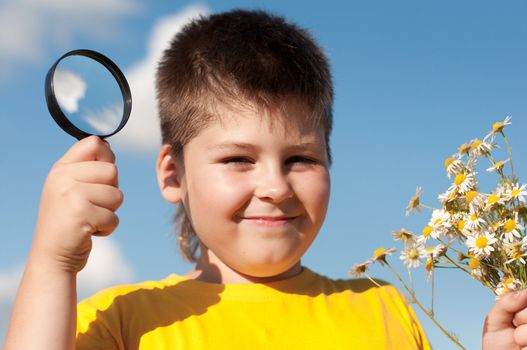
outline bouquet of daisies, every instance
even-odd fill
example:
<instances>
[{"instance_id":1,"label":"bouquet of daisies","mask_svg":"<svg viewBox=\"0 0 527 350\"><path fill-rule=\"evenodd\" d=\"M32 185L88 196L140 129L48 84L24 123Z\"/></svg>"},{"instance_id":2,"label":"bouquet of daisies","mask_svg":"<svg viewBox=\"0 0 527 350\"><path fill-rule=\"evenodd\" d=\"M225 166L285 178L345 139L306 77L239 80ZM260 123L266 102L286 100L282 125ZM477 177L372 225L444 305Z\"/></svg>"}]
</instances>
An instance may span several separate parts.
<instances>
[{"instance_id":1,"label":"bouquet of daisies","mask_svg":"<svg viewBox=\"0 0 527 350\"><path fill-rule=\"evenodd\" d=\"M520 183L514 172L510 147L504 131L506 127L511 124L509 116L502 121L494 123L490 132L482 139L475 139L460 146L457 152L445 160L446 175L452 180L450 187L443 193L438 196L440 207L436 208L421 203L422 188L418 187L414 196L410 199L406 212L409 215L424 208L431 210L431 217L419 235L405 229L393 231L393 239L402 243L401 259L409 271L424 265L428 276L432 281L432 294L434 270L438 268L459 268L491 290L498 297L507 291L524 289L527 285L527 272L526 268L527 248L526 224L527 220L527 205L524 197L527 193L527 184ZM386 257L396 251L393 249L378 248L374 253L372 258L354 267L350 272L355 276L366 275L369 265L376 262L389 268L399 280L410 295L410 300L420 307L444 333L459 346L463 348L455 336L444 329L434 318L433 308L427 309L419 302L412 287L391 267ZM476 168L484 159L489 162L485 167L487 172L495 173L498 177L497 186L489 191L483 191L478 184ZM506 144L507 154L506 159L494 159L493 154L499 140Z\"/></svg>"}]
</instances>

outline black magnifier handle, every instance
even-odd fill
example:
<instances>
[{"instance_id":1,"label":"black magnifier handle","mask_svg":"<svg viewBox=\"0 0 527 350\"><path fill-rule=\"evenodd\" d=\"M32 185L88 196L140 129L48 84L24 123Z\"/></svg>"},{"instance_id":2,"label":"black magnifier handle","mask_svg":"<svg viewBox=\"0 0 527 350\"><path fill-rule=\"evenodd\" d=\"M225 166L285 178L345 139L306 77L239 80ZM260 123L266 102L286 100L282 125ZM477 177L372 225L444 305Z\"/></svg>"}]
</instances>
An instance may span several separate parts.
<instances>
[{"instance_id":1,"label":"black magnifier handle","mask_svg":"<svg viewBox=\"0 0 527 350\"><path fill-rule=\"evenodd\" d=\"M57 65L64 59L71 56L83 56L95 60L107 69L115 79L120 89L123 99L123 112L121 120L117 128L109 133L99 134L94 134L104 139L117 133L124 127L128 120L131 112L132 104L132 98L130 88L124 75L117 65L107 57L99 52L87 49L79 49L68 52L59 58L51 67L46 75L45 84L45 93L48 109L55 122L66 132L79 140L89 136L94 135L79 128L70 121L61 108L59 104L55 93L54 78Z\"/></svg>"}]
</instances>

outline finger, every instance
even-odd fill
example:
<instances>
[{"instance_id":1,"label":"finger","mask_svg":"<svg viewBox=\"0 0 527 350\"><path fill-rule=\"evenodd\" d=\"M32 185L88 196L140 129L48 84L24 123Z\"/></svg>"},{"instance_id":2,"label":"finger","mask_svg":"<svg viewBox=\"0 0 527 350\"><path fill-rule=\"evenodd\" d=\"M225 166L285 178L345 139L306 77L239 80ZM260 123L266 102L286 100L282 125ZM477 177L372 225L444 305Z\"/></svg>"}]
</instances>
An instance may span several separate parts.
<instances>
[{"instance_id":1,"label":"finger","mask_svg":"<svg viewBox=\"0 0 527 350\"><path fill-rule=\"evenodd\" d=\"M79 190L84 197L92 204L98 207L104 208L114 212L120 207L123 201L124 197L122 192L114 186L97 184L82 184L79 186Z\"/></svg>"},{"instance_id":2,"label":"finger","mask_svg":"<svg viewBox=\"0 0 527 350\"><path fill-rule=\"evenodd\" d=\"M106 236L112 233L117 227L119 223L119 219L117 215L112 211L105 208L93 205L90 210L89 217L86 222L86 226L88 230L87 233L98 236Z\"/></svg>"},{"instance_id":3,"label":"finger","mask_svg":"<svg viewBox=\"0 0 527 350\"><path fill-rule=\"evenodd\" d=\"M70 164L65 164L63 167L63 171L69 172L69 176L78 182L96 184L104 184L118 187L118 169L116 165L112 163L97 161L85 161L80 163Z\"/></svg>"},{"instance_id":4,"label":"finger","mask_svg":"<svg viewBox=\"0 0 527 350\"><path fill-rule=\"evenodd\" d=\"M70 148L57 163L70 163L95 160L113 163L115 162L115 156L107 142L96 136L90 136L79 141Z\"/></svg>"},{"instance_id":5,"label":"finger","mask_svg":"<svg viewBox=\"0 0 527 350\"><path fill-rule=\"evenodd\" d=\"M527 325L521 325L514 330L513 337L516 344L524 349L524 347L527 347Z\"/></svg>"},{"instance_id":6,"label":"finger","mask_svg":"<svg viewBox=\"0 0 527 350\"><path fill-rule=\"evenodd\" d=\"M527 289L520 292L510 292L504 295L498 300L490 311L487 318L486 325L487 330L492 332L513 326L513 319L516 313L527 307Z\"/></svg>"},{"instance_id":7,"label":"finger","mask_svg":"<svg viewBox=\"0 0 527 350\"><path fill-rule=\"evenodd\" d=\"M521 310L515 314L513 320L513 324L518 327L519 326L526 324L527 324L527 308L522 310Z\"/></svg>"}]
</instances>

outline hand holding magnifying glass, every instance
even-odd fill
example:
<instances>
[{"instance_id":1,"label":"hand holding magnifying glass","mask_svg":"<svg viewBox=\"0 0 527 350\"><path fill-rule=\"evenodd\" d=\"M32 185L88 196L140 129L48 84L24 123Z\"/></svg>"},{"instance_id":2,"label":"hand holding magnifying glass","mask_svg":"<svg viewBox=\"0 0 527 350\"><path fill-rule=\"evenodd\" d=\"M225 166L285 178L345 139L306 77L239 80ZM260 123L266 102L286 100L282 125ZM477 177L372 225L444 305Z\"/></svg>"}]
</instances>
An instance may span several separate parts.
<instances>
[{"instance_id":1,"label":"hand holding magnifying glass","mask_svg":"<svg viewBox=\"0 0 527 350\"><path fill-rule=\"evenodd\" d=\"M52 117L63 130L79 140L91 135L96 135L103 139L113 135L122 129L127 122L131 111L132 101L130 89L125 77L117 65L107 57L96 51L83 49L68 52L58 59L52 66L47 74L45 84L45 92L48 109Z\"/></svg>"},{"instance_id":2,"label":"hand holding magnifying glass","mask_svg":"<svg viewBox=\"0 0 527 350\"><path fill-rule=\"evenodd\" d=\"M59 256L60 264L53 264L48 268L53 269L57 266L64 266L66 271L78 272L85 266L91 247L91 236L105 236L111 234L116 228L119 222L116 212L123 200L123 195L119 188L117 167L115 163L115 156L108 143L102 140L120 131L128 120L131 110L131 95L129 86L122 72L110 59L100 53L89 50L75 50L65 54L54 63L47 74L45 84L46 99L49 111L53 118L62 129L79 140L52 166L43 187L38 218L35 233L35 250L38 256L47 256L46 261L53 261Z\"/></svg>"}]
</instances>

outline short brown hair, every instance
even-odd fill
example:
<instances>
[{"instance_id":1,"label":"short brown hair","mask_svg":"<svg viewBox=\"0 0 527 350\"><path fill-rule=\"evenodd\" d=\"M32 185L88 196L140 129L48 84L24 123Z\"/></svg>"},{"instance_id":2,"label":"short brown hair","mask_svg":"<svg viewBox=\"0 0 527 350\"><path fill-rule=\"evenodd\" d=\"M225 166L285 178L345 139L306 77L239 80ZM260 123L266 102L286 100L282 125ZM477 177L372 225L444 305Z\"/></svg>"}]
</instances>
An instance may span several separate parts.
<instances>
[{"instance_id":1,"label":"short brown hair","mask_svg":"<svg viewBox=\"0 0 527 350\"><path fill-rule=\"evenodd\" d=\"M182 156L183 147L215 118L214 107L217 103L248 102L264 108L271 108L292 99L298 100L309 109L301 123L324 129L328 158L331 159L329 141L332 125L333 90L328 60L309 33L281 17L261 11L234 10L227 12L198 18L185 26L174 38L160 61L157 72L156 82L162 139L162 143L172 145L172 156L177 158ZM197 262L198 239L181 204L174 216L180 230L178 244L185 260Z\"/></svg>"}]
</instances>

